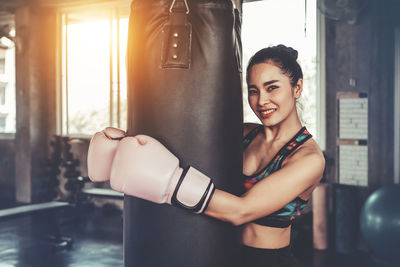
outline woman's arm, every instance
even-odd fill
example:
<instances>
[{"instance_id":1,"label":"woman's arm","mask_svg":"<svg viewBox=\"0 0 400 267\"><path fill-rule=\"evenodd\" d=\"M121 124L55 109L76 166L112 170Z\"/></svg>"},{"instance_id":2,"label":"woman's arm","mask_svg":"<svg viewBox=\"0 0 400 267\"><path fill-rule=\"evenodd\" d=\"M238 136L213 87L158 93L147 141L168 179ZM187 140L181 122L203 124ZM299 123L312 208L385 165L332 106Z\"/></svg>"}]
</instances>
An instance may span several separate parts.
<instances>
[{"instance_id":1,"label":"woman's arm","mask_svg":"<svg viewBox=\"0 0 400 267\"><path fill-rule=\"evenodd\" d=\"M121 192L157 203L164 203L173 204L193 211L197 213L203 213L206 204L211 197L211 201L204 214L238 225L255 220L278 210L298 196L308 188L318 182L322 175L324 167L324 159L321 153L307 149L299 149L282 168L256 184L247 193L240 197L218 190L212 195L214 185L209 177L191 167L185 173L179 166L179 160L173 154L154 138L139 135L134 137L127 137L119 141L112 163L112 171L110 175L110 184L113 189Z\"/></svg>"},{"instance_id":2,"label":"woman's arm","mask_svg":"<svg viewBox=\"0 0 400 267\"><path fill-rule=\"evenodd\" d=\"M325 164L323 156L316 152L308 152L306 150L297 152L296 158L290 161L283 167L257 183L248 191L240 197L231 194L220 190L216 190L205 213L207 215L225 221L230 222L235 225L240 225L268 215L282 208L283 207L321 179Z\"/></svg>"}]
</instances>

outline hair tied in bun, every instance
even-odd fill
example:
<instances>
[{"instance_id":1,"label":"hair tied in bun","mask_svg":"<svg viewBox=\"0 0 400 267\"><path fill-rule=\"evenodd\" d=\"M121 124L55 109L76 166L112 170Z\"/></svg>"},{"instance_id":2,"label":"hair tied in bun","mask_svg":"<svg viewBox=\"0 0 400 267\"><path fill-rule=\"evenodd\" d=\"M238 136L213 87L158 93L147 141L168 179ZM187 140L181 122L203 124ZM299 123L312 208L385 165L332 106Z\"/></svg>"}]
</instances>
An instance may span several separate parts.
<instances>
[{"instance_id":1,"label":"hair tied in bun","mask_svg":"<svg viewBox=\"0 0 400 267\"><path fill-rule=\"evenodd\" d=\"M293 57L296 61L298 57L298 53L297 50L293 49L292 47L288 47L284 45L281 44L276 46L279 50L285 53L286 53L292 57Z\"/></svg>"}]
</instances>

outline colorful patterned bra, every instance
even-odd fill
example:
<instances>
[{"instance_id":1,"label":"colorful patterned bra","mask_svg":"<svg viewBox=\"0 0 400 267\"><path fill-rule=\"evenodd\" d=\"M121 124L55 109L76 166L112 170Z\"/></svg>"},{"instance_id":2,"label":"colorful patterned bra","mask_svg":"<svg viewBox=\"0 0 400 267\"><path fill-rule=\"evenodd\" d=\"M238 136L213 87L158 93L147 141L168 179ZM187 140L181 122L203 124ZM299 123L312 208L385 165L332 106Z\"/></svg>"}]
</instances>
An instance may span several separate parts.
<instances>
[{"instance_id":1,"label":"colorful patterned bra","mask_svg":"<svg viewBox=\"0 0 400 267\"><path fill-rule=\"evenodd\" d=\"M244 178L244 186L247 191L259 181L265 178L272 173L280 169L283 161L293 151L312 137L312 136L304 126L288 143L283 146L266 167L259 172L251 176L247 176L243 174ZM297 196L294 200L284 206L284 207L269 215L252 222L261 225L281 228L285 228L291 225L292 221L301 214L301 210L305 207L308 201L304 200ZM258 125L243 138L243 149L244 151L251 142L258 134L260 132L264 130L263 125Z\"/></svg>"}]
</instances>

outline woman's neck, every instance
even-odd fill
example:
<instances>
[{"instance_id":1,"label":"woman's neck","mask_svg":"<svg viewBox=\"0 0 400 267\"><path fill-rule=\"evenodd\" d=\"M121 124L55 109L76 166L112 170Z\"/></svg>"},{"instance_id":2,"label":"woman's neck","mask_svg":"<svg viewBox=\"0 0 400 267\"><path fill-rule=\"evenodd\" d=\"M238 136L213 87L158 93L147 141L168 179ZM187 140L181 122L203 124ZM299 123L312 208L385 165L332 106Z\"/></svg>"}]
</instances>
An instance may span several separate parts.
<instances>
[{"instance_id":1,"label":"woman's neck","mask_svg":"<svg viewBox=\"0 0 400 267\"><path fill-rule=\"evenodd\" d=\"M269 126L264 126L264 130L265 134L266 142L271 142L283 140L284 141L290 140L297 132L301 129L302 125L297 115L297 112L293 112L291 116L289 116L284 120L278 124L277 125Z\"/></svg>"}]
</instances>

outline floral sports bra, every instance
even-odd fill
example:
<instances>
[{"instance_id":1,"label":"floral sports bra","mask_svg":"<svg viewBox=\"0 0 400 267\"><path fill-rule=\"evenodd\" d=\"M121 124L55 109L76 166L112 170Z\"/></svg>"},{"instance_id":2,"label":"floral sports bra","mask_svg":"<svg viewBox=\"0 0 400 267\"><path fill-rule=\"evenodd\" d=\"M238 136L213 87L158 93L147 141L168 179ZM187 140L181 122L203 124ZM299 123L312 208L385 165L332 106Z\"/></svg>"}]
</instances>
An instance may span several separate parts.
<instances>
[{"instance_id":1,"label":"floral sports bra","mask_svg":"<svg viewBox=\"0 0 400 267\"><path fill-rule=\"evenodd\" d=\"M283 161L289 155L296 149L312 137L312 136L304 126L291 140L282 147L265 168L264 168L259 172L251 176L247 176L243 174L244 180L243 184L246 190L249 190L252 186L272 173L280 169ZM305 207L308 201L304 200L297 196L296 198L279 210L278 210L271 214L252 222L254 223L266 226L281 228L285 228L291 225L292 221L301 214L302 209ZM263 125L258 125L243 138L243 149L244 151L251 142L258 134L264 130Z\"/></svg>"}]
</instances>

